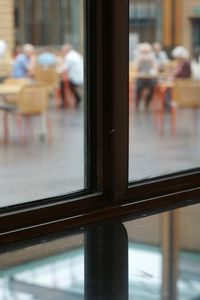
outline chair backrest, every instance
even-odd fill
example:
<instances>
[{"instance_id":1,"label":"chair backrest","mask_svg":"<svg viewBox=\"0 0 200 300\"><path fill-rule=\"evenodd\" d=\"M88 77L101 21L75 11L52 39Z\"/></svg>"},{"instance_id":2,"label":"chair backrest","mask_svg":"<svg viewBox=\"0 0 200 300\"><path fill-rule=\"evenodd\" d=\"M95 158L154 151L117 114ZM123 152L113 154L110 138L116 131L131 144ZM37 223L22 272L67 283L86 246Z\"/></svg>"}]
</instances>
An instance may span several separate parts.
<instances>
[{"instance_id":1,"label":"chair backrest","mask_svg":"<svg viewBox=\"0 0 200 300\"><path fill-rule=\"evenodd\" d=\"M10 85L14 85L18 86L22 88L27 85L30 84L30 80L25 78L14 78L10 77L10 78L5 79L3 83L6 84ZM17 103L19 99L19 95L18 94L16 95L7 95L6 97L6 101L13 104L17 104Z\"/></svg>"},{"instance_id":2,"label":"chair backrest","mask_svg":"<svg viewBox=\"0 0 200 300\"><path fill-rule=\"evenodd\" d=\"M177 79L175 82L173 89L173 100L177 103L179 107L199 107L200 105L200 81L191 79Z\"/></svg>"},{"instance_id":3,"label":"chair backrest","mask_svg":"<svg viewBox=\"0 0 200 300\"><path fill-rule=\"evenodd\" d=\"M40 114L46 111L48 107L48 93L47 88L45 85L39 84L29 84L31 85L24 86L20 94L19 100L17 104L18 104L18 108L21 113L31 115L36 114Z\"/></svg>"},{"instance_id":4,"label":"chair backrest","mask_svg":"<svg viewBox=\"0 0 200 300\"><path fill-rule=\"evenodd\" d=\"M59 77L55 66L44 67L39 65L36 65L35 70L34 72L36 81L40 82L49 86L55 87L57 84L59 80Z\"/></svg>"}]
</instances>

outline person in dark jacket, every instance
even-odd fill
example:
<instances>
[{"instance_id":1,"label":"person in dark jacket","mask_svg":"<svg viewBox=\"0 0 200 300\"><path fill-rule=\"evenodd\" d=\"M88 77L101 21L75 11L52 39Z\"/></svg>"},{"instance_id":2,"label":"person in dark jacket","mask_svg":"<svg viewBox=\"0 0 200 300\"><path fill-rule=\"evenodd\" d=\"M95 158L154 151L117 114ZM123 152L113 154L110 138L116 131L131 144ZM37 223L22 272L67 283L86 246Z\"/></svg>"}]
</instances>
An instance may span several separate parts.
<instances>
[{"instance_id":1,"label":"person in dark jacket","mask_svg":"<svg viewBox=\"0 0 200 300\"><path fill-rule=\"evenodd\" d=\"M192 76L192 72L191 63L189 57L190 57L189 54L188 50L183 46L178 46L174 48L172 52L172 57L177 60L177 64L173 72L172 71L172 76L171 76L173 80L178 79L184 79L191 78ZM170 111L170 105L172 96L171 93L171 89L169 88L167 88L165 92L164 100L165 102L165 107L166 111Z\"/></svg>"},{"instance_id":2,"label":"person in dark jacket","mask_svg":"<svg viewBox=\"0 0 200 300\"><path fill-rule=\"evenodd\" d=\"M185 47L181 46L178 46L174 48L172 52L172 56L177 60L177 65L173 73L173 77L176 78L190 78L192 75L191 67L191 63L189 57L189 53L187 49Z\"/></svg>"}]
</instances>

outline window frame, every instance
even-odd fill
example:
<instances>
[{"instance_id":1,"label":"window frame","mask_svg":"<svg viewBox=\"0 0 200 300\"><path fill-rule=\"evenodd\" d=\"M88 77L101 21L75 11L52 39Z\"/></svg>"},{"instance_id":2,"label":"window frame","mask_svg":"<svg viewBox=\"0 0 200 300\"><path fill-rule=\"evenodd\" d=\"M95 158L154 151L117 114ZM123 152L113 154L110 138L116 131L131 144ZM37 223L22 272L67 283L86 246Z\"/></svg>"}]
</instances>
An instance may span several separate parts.
<instances>
[{"instance_id":1,"label":"window frame","mask_svg":"<svg viewBox=\"0 0 200 300\"><path fill-rule=\"evenodd\" d=\"M86 134L86 143L85 168L87 176L86 190L68 195L60 196L20 205L0 209L0 246L6 246L52 234L68 230L80 229L84 230L93 224L97 224L105 221L117 219L122 221L137 218L164 211L200 202L200 170L196 169L133 183L128 184L128 135L129 131L128 120L128 64L129 0L89 0L85 2L86 29L86 60L87 70L86 89L87 99L84 110L87 112L85 128Z\"/></svg>"}]
</instances>

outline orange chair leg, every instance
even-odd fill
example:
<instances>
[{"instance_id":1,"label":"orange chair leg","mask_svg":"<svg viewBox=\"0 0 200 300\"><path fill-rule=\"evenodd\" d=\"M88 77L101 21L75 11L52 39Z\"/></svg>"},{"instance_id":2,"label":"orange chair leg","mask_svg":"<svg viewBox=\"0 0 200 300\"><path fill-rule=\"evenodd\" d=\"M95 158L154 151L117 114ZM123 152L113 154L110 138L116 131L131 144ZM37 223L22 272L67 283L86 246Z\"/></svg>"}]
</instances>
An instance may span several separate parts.
<instances>
[{"instance_id":1,"label":"orange chair leg","mask_svg":"<svg viewBox=\"0 0 200 300\"><path fill-rule=\"evenodd\" d=\"M173 105L171 108L171 125L172 135L175 136L176 136L176 109Z\"/></svg>"},{"instance_id":2,"label":"orange chair leg","mask_svg":"<svg viewBox=\"0 0 200 300\"><path fill-rule=\"evenodd\" d=\"M68 107L69 102L68 104L69 90L69 84L67 79L65 79L64 82L65 95L64 102L64 106L67 107Z\"/></svg>"},{"instance_id":3,"label":"orange chair leg","mask_svg":"<svg viewBox=\"0 0 200 300\"><path fill-rule=\"evenodd\" d=\"M164 90L160 90L161 107L160 114L160 134L163 135L164 133L164 121L165 105L165 93L166 91Z\"/></svg>"}]
</instances>

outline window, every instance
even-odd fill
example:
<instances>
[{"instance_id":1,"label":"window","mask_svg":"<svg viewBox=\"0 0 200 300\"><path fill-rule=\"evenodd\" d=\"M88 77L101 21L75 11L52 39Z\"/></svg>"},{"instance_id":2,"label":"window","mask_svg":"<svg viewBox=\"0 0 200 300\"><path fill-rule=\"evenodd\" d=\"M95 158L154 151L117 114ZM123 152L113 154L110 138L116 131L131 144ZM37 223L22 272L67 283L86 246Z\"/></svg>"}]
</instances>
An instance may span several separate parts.
<instances>
[{"instance_id":1,"label":"window","mask_svg":"<svg viewBox=\"0 0 200 300\"><path fill-rule=\"evenodd\" d=\"M154 178L160 176L198 167L199 163L199 156L196 155L199 143L198 130L199 126L198 111L199 72L198 33L198 18L191 18L195 7L192 3L187 11L184 1L174 1L174 4L164 0L156 1L149 1L131 0L129 14L129 121L129 181L136 181ZM181 53L177 55L177 53L181 48L185 53L185 58L181 58ZM184 66L188 67L188 72L182 74L181 69ZM185 29L180 35L181 28Z\"/></svg>"},{"instance_id":2,"label":"window","mask_svg":"<svg viewBox=\"0 0 200 300\"><path fill-rule=\"evenodd\" d=\"M77 48L82 48L79 37L80 32L76 31L79 26L79 21L81 24L82 12L82 1L61 0L57 1L47 0L32 1L26 0L22 1L16 0L15 3L15 13L16 35L16 43L19 45L28 42L38 46L47 45L58 45L66 43L66 42L71 43ZM52 24L51 20L55 20Z\"/></svg>"},{"instance_id":3,"label":"window","mask_svg":"<svg viewBox=\"0 0 200 300\"><path fill-rule=\"evenodd\" d=\"M2 214L0 220L1 236L0 245L6 247L20 243L24 243L28 240L55 235L66 230L80 229L84 231L92 225L115 219L119 222L134 218L138 218L179 207L198 203L200 194L199 183L199 168L175 174L158 177L154 179L142 180L128 185L128 75L129 53L128 45L129 25L129 1L125 0L108 0L94 1L85 1L86 33L87 31L86 46L87 84L87 114L86 125L88 138L86 147L87 151L87 165L86 172L89 178L88 190L81 193L52 198L42 202L27 204L0 210ZM92 255L91 251L98 243L94 235L89 235L90 244L88 255ZM123 253L126 249L116 247L116 251ZM96 252L93 252L93 259L97 259ZM89 274L94 274L94 270L89 269ZM126 288L127 283L124 279L122 283ZM123 241L123 233L118 240ZM122 298L118 297L112 299L127 299L127 297ZM86 299L92 299L88 295ZM112 245L113 240L109 239Z\"/></svg>"},{"instance_id":4,"label":"window","mask_svg":"<svg viewBox=\"0 0 200 300\"><path fill-rule=\"evenodd\" d=\"M0 141L2 146L0 153L1 168L0 175L0 186L2 197L0 201L0 207L5 207L61 195L87 189L88 185L88 178L84 172L84 165L88 163L84 157L84 142L87 138L84 134L86 106L85 61L85 51L84 46L85 38L85 18L83 14L84 0L70 1L53 1L12 1L0 3L0 7L9 20L3 36L7 45L7 51L0 63L0 83L3 90L7 89L6 95L0 89ZM34 47L29 58L24 52L24 44L31 43ZM20 59L25 60L24 64L32 64L30 72L21 68ZM2 64L8 67L7 74L2 74ZM16 93L12 94L13 83L19 88ZM0 28L4 26L3 12L0 21ZM12 109L7 111L3 108L10 105ZM14 50L14 57L11 57L10 49ZM15 46L10 42L14 40Z\"/></svg>"}]
</instances>

